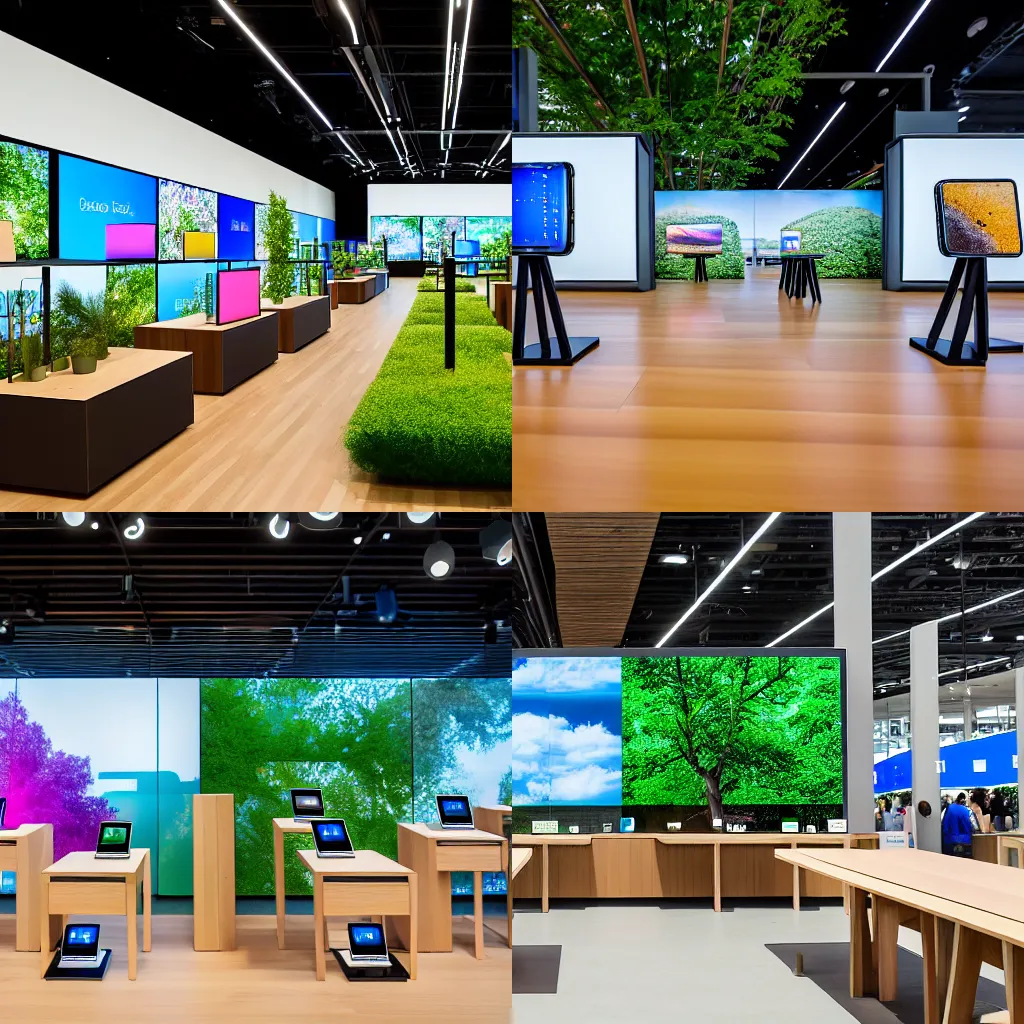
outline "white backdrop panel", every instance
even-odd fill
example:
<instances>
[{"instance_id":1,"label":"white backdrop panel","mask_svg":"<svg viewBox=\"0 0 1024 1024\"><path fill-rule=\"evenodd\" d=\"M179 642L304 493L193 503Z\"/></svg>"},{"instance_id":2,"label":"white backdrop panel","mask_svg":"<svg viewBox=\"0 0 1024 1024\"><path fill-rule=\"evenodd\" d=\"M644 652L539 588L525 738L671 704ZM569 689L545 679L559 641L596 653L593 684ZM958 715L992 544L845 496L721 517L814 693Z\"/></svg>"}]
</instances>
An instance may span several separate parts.
<instances>
[{"instance_id":1,"label":"white backdrop panel","mask_svg":"<svg viewBox=\"0 0 1024 1024\"><path fill-rule=\"evenodd\" d=\"M372 184L368 186L368 217L379 216L460 216L511 217L511 184L471 184L419 183Z\"/></svg>"}]
</instances>

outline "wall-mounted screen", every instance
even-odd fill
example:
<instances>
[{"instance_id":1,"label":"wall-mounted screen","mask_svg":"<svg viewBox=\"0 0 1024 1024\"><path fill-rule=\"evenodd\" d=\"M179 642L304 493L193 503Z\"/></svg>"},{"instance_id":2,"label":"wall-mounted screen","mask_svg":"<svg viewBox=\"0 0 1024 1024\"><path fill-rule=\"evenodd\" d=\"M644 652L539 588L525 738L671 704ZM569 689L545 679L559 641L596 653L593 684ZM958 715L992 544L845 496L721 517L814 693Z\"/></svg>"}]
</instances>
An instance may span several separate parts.
<instances>
[{"instance_id":1,"label":"wall-mounted screen","mask_svg":"<svg viewBox=\"0 0 1024 1024\"><path fill-rule=\"evenodd\" d=\"M159 252L160 259L173 260L183 258L183 233L191 231L217 233L217 193L161 178L159 184L159 225L160 229Z\"/></svg>"},{"instance_id":2,"label":"wall-mounted screen","mask_svg":"<svg viewBox=\"0 0 1024 1024\"><path fill-rule=\"evenodd\" d=\"M718 255L722 253L723 243L723 227L721 223L709 223L705 224L678 224L666 226L665 252L669 254L690 256L707 255Z\"/></svg>"},{"instance_id":3,"label":"wall-mounted screen","mask_svg":"<svg viewBox=\"0 0 1024 1024\"><path fill-rule=\"evenodd\" d=\"M466 238L466 217L452 216L431 216L422 218L422 247L424 258L438 260L442 252L451 254L451 243L453 232L457 242Z\"/></svg>"},{"instance_id":4,"label":"wall-mounted screen","mask_svg":"<svg viewBox=\"0 0 1024 1024\"><path fill-rule=\"evenodd\" d=\"M36 348L35 364L40 365L42 356L42 322L43 318L42 283L40 267L9 266L0 268L0 341L4 344L0 350L1 378L6 379L8 370L6 344L9 339L19 342L23 339L30 339L25 343ZM20 372L23 364L16 350L14 367L9 368L14 372Z\"/></svg>"},{"instance_id":5,"label":"wall-mounted screen","mask_svg":"<svg viewBox=\"0 0 1024 1024\"><path fill-rule=\"evenodd\" d=\"M319 218L314 216L301 213L292 213L295 237L301 244L310 245L316 238L319 242Z\"/></svg>"},{"instance_id":6,"label":"wall-mounted screen","mask_svg":"<svg viewBox=\"0 0 1024 1024\"><path fill-rule=\"evenodd\" d=\"M780 233L780 253L795 253L800 251L802 232L795 230L785 230Z\"/></svg>"},{"instance_id":7,"label":"wall-mounted screen","mask_svg":"<svg viewBox=\"0 0 1024 1024\"><path fill-rule=\"evenodd\" d=\"M827 818L844 818L844 653L830 650L780 656L763 652L701 649L593 656L586 652L532 653L513 661L513 798L518 828L529 830L529 818L554 817L563 831L574 821L588 831L596 820L616 821L619 815L636 818L636 831L665 831L667 821L683 821L690 830L707 830L715 818L744 825L748 830L780 831L782 819L795 818L824 832Z\"/></svg>"},{"instance_id":8,"label":"wall-mounted screen","mask_svg":"<svg viewBox=\"0 0 1024 1024\"><path fill-rule=\"evenodd\" d=\"M157 222L156 181L153 177L60 153L58 158L59 188L59 255L62 259L102 261L106 259L106 229L109 224L152 224Z\"/></svg>"},{"instance_id":9,"label":"wall-mounted screen","mask_svg":"<svg viewBox=\"0 0 1024 1024\"><path fill-rule=\"evenodd\" d=\"M219 325L258 316L260 312L260 269L255 268L217 272L216 321Z\"/></svg>"},{"instance_id":10,"label":"wall-mounted screen","mask_svg":"<svg viewBox=\"0 0 1024 1024\"><path fill-rule=\"evenodd\" d=\"M8 260L0 256L0 263L16 259L44 259L49 257L49 170L50 155L47 150L0 140L0 221L11 221L15 255Z\"/></svg>"},{"instance_id":11,"label":"wall-mounted screen","mask_svg":"<svg viewBox=\"0 0 1024 1024\"><path fill-rule=\"evenodd\" d=\"M214 232L200 231L185 231L182 235L182 255L185 260L212 259L216 257L216 236Z\"/></svg>"},{"instance_id":12,"label":"wall-mounted screen","mask_svg":"<svg viewBox=\"0 0 1024 1024\"><path fill-rule=\"evenodd\" d=\"M255 203L255 259L265 261L268 257L266 246L266 235L269 212L269 204Z\"/></svg>"},{"instance_id":13,"label":"wall-mounted screen","mask_svg":"<svg viewBox=\"0 0 1024 1024\"><path fill-rule=\"evenodd\" d=\"M946 180L936 183L935 194L939 247L944 256L961 257L989 256L1002 257L1016 257L1022 254L1020 218L1016 184L1012 179Z\"/></svg>"},{"instance_id":14,"label":"wall-mounted screen","mask_svg":"<svg viewBox=\"0 0 1024 1024\"><path fill-rule=\"evenodd\" d=\"M491 245L502 240L506 234L510 235L512 226L511 217L475 217L471 216L466 218L466 238L472 240L478 240L482 246Z\"/></svg>"},{"instance_id":15,"label":"wall-mounted screen","mask_svg":"<svg viewBox=\"0 0 1024 1024\"><path fill-rule=\"evenodd\" d=\"M573 167L564 163L544 163L512 164L512 247L514 252L553 255L567 255L573 250Z\"/></svg>"},{"instance_id":16,"label":"wall-mounted screen","mask_svg":"<svg viewBox=\"0 0 1024 1024\"><path fill-rule=\"evenodd\" d=\"M206 275L212 272L215 289L218 265L214 263L160 263L157 268L158 321L169 320L204 312L205 300Z\"/></svg>"},{"instance_id":17,"label":"wall-mounted screen","mask_svg":"<svg viewBox=\"0 0 1024 1024\"><path fill-rule=\"evenodd\" d=\"M255 258L255 202L220 194L218 200L218 219L217 240L218 254L221 259L236 260L250 260Z\"/></svg>"},{"instance_id":18,"label":"wall-mounted screen","mask_svg":"<svg viewBox=\"0 0 1024 1024\"><path fill-rule=\"evenodd\" d=\"M134 347L134 326L156 321L156 263L140 264L113 264L106 267L106 280L105 284L107 303L112 319L108 342L111 347Z\"/></svg>"},{"instance_id":19,"label":"wall-mounted screen","mask_svg":"<svg viewBox=\"0 0 1024 1024\"><path fill-rule=\"evenodd\" d=\"M110 260L133 259L156 259L156 224L132 223L108 223L105 228L105 259Z\"/></svg>"},{"instance_id":20,"label":"wall-mounted screen","mask_svg":"<svg viewBox=\"0 0 1024 1024\"><path fill-rule=\"evenodd\" d=\"M379 241L383 236L387 238L388 256L389 260L419 260L423 258L422 240L420 218L416 216L372 216L370 226L370 241Z\"/></svg>"},{"instance_id":21,"label":"wall-mounted screen","mask_svg":"<svg viewBox=\"0 0 1024 1024\"><path fill-rule=\"evenodd\" d=\"M334 241L336 237L336 229L334 220L324 218L320 218L318 225L318 236L320 243Z\"/></svg>"}]
</instances>

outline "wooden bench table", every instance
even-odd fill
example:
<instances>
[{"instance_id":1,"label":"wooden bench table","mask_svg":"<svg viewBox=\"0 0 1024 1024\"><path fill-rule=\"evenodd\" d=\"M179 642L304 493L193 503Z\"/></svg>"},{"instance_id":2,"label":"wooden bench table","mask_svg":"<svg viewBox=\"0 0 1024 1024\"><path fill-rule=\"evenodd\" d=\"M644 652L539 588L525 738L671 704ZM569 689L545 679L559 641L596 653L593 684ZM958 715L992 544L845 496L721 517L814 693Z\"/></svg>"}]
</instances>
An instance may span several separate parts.
<instances>
[{"instance_id":1,"label":"wooden bench table","mask_svg":"<svg viewBox=\"0 0 1024 1024\"><path fill-rule=\"evenodd\" d=\"M36 951L40 950L39 918L42 896L41 888L42 870L53 863L53 837L51 824L24 824L14 829L0 830L0 870L16 873L15 951Z\"/></svg>"}]
</instances>

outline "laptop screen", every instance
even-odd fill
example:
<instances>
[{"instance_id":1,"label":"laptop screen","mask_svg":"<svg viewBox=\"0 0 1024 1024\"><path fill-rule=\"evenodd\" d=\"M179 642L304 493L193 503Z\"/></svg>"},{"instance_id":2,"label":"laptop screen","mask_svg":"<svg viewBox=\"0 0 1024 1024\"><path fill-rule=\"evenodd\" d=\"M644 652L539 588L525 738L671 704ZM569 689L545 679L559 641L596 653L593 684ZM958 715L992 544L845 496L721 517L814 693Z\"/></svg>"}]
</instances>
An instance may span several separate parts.
<instances>
[{"instance_id":1,"label":"laptop screen","mask_svg":"<svg viewBox=\"0 0 1024 1024\"><path fill-rule=\"evenodd\" d=\"M443 826L472 826L473 820L470 804L468 797L461 795L438 795L437 798L438 815Z\"/></svg>"},{"instance_id":2,"label":"laptop screen","mask_svg":"<svg viewBox=\"0 0 1024 1024\"><path fill-rule=\"evenodd\" d=\"M98 952L99 925L93 924L70 924L66 928L61 948L62 956L86 957L91 958L96 956Z\"/></svg>"},{"instance_id":3,"label":"laptop screen","mask_svg":"<svg viewBox=\"0 0 1024 1024\"><path fill-rule=\"evenodd\" d=\"M349 923L348 927L351 953L353 958L370 957L380 957L385 959L388 955L386 941L382 927L378 924L372 923Z\"/></svg>"},{"instance_id":4,"label":"laptop screen","mask_svg":"<svg viewBox=\"0 0 1024 1024\"><path fill-rule=\"evenodd\" d=\"M343 819L323 819L313 821L312 826L314 841L316 849L319 854L330 853L348 853L353 852L352 843Z\"/></svg>"},{"instance_id":5,"label":"laptop screen","mask_svg":"<svg viewBox=\"0 0 1024 1024\"><path fill-rule=\"evenodd\" d=\"M109 855L126 854L130 852L131 822L107 821L100 824L97 842L96 855Z\"/></svg>"},{"instance_id":6,"label":"laptop screen","mask_svg":"<svg viewBox=\"0 0 1024 1024\"><path fill-rule=\"evenodd\" d=\"M294 789L290 791L294 818L307 818L324 817L324 805L321 789Z\"/></svg>"}]
</instances>

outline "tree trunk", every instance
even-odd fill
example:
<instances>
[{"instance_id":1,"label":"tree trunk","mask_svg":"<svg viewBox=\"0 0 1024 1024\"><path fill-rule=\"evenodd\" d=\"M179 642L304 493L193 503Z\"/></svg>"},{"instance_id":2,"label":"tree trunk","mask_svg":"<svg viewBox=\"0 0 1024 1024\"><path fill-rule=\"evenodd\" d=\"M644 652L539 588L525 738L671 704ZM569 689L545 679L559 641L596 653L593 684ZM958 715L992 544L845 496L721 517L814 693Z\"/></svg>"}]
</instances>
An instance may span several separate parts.
<instances>
[{"instance_id":1,"label":"tree trunk","mask_svg":"<svg viewBox=\"0 0 1024 1024\"><path fill-rule=\"evenodd\" d=\"M724 818L722 797L720 785L720 779L717 773L707 772L701 774L705 783L706 791L711 821Z\"/></svg>"}]
</instances>

